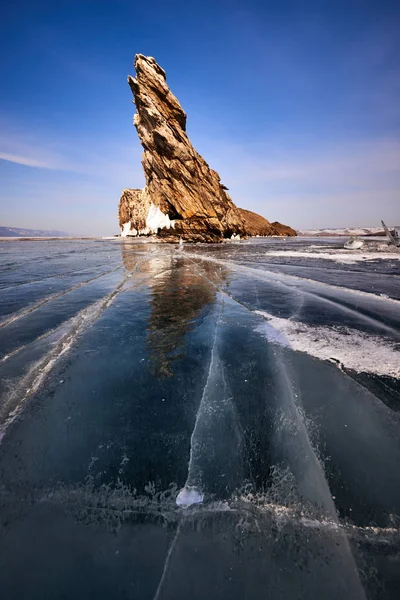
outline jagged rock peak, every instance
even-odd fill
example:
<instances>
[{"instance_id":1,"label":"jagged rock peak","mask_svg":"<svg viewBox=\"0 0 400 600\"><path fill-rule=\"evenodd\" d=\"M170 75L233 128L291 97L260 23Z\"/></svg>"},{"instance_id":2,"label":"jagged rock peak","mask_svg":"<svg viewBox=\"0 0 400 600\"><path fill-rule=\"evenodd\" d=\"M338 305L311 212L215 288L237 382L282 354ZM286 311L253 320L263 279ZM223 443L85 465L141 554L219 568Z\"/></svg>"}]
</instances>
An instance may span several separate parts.
<instances>
[{"instance_id":1,"label":"jagged rock peak","mask_svg":"<svg viewBox=\"0 0 400 600\"><path fill-rule=\"evenodd\" d=\"M221 185L219 176L194 149L186 133L186 115L179 102L167 85L165 72L156 62L154 58L138 54L135 58L136 78L129 77L128 82L133 93L137 111L133 121L144 150L142 161L145 175L146 185L141 193L136 193L136 206L133 212L133 196L124 191L120 203L120 221L125 234L144 231L154 231L163 237L201 241L218 241L233 234L245 235L245 230L243 220L238 209L226 192L226 186ZM145 227L143 227L143 216L147 214ZM149 226L149 214L153 220Z\"/></svg>"},{"instance_id":2,"label":"jagged rock peak","mask_svg":"<svg viewBox=\"0 0 400 600\"><path fill-rule=\"evenodd\" d=\"M128 76L128 82L133 94L137 112L134 118L134 123L144 150L142 160L146 184L144 190L124 190L119 205L119 218L123 235L144 235L155 234L169 241L176 241L180 238L192 241L218 242L225 238L252 235L265 235L267 231L273 233L273 226L262 217L240 209L233 203L227 192L227 187L221 183L219 176L195 150L186 133L186 113L168 86L165 72L152 57L137 54L134 63L137 77Z\"/></svg>"}]
</instances>

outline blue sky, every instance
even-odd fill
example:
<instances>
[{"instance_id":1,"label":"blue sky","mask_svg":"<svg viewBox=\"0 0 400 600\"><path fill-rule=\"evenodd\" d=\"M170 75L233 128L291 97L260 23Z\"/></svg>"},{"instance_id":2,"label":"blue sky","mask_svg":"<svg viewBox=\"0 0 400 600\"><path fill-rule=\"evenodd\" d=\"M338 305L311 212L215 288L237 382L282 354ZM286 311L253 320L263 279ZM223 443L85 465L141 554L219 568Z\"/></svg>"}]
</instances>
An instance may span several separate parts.
<instances>
[{"instance_id":1,"label":"blue sky","mask_svg":"<svg viewBox=\"0 0 400 600\"><path fill-rule=\"evenodd\" d=\"M188 114L188 134L196 148L220 175L238 205L300 229L318 227L375 226L381 217L391 224L400 223L400 4L396 1L370 0L207 0L199 1L71 0L7 0L0 24L0 41L2 56L0 108L0 225L60 229L79 234L109 235L118 232L117 207L122 188L142 187L141 148L132 122L134 107L126 76L134 73L133 58L137 52L153 56L167 72L168 83Z\"/></svg>"}]
</instances>

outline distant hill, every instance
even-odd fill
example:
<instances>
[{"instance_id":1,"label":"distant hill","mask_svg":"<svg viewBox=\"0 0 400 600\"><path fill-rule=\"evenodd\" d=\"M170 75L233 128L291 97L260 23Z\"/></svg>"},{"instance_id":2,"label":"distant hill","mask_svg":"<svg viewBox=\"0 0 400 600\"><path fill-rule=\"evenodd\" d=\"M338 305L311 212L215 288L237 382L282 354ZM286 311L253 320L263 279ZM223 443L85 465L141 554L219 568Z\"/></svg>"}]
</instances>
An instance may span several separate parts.
<instances>
[{"instance_id":1,"label":"distant hill","mask_svg":"<svg viewBox=\"0 0 400 600\"><path fill-rule=\"evenodd\" d=\"M0 226L0 237L67 237L71 235L64 231L52 230L38 230L19 228Z\"/></svg>"},{"instance_id":2,"label":"distant hill","mask_svg":"<svg viewBox=\"0 0 400 600\"><path fill-rule=\"evenodd\" d=\"M333 228L319 229L298 231L298 236L316 236L314 237L322 236L366 236L386 236L382 228L383 227L371 227L363 228L345 228L337 229Z\"/></svg>"}]
</instances>

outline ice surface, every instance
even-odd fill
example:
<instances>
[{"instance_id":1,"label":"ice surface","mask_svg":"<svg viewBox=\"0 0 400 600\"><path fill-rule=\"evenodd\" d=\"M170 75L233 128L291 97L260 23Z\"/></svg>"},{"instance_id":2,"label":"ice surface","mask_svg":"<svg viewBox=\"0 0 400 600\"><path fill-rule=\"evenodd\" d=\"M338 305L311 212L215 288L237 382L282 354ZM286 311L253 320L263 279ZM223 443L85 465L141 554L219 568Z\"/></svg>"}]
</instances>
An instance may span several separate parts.
<instances>
[{"instance_id":1,"label":"ice surface","mask_svg":"<svg viewBox=\"0 0 400 600\"><path fill-rule=\"evenodd\" d=\"M259 239L216 245L185 245L147 244L128 237L109 240L1 243L0 268L0 506L4 535L0 540L0 581L4 597L50 597L227 598L233 599L274 597L290 600L301 592L301 598L397 600L400 576L394 560L400 550L400 483L399 479L400 361L399 261L381 251L344 251L343 240ZM151 227L168 226L167 217L153 209L149 222ZM336 256L357 257L357 262L339 262Z\"/></svg>"}]
</instances>

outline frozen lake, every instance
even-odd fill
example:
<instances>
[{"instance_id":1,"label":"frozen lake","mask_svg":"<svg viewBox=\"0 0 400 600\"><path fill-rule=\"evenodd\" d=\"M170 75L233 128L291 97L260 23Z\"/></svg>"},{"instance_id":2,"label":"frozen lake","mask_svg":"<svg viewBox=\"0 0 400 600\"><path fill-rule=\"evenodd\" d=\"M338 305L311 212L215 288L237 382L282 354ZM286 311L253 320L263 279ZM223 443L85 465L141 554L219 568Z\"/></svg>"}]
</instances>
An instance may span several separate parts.
<instances>
[{"instance_id":1,"label":"frozen lake","mask_svg":"<svg viewBox=\"0 0 400 600\"><path fill-rule=\"evenodd\" d=\"M400 581L400 254L379 247L346 252L341 239L259 239L216 245L166 245L127 240L0 241L0 590L3 599L217 599L398 599Z\"/></svg>"}]
</instances>

